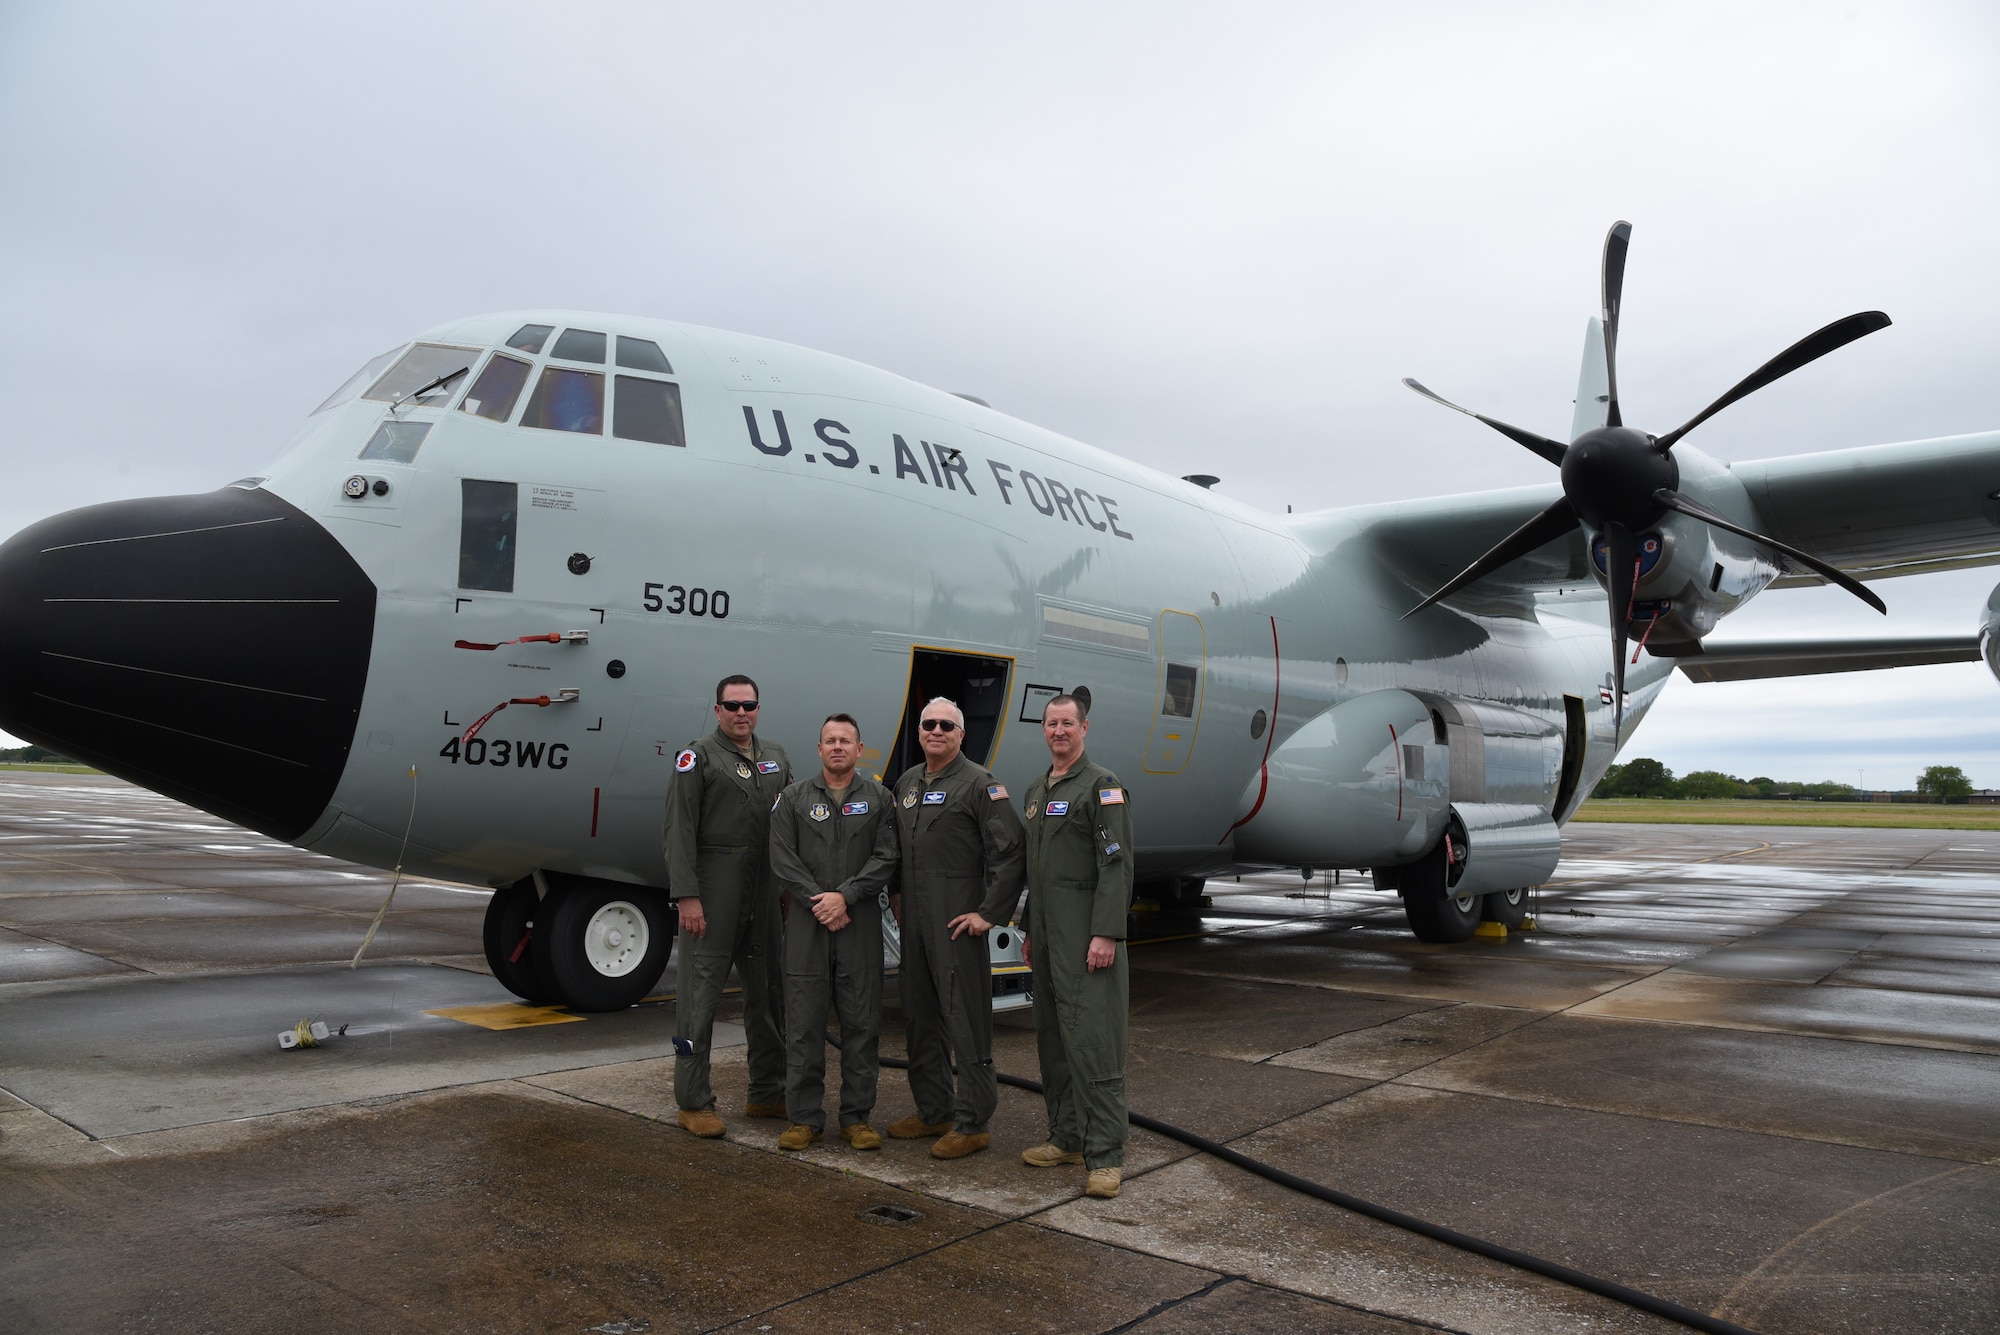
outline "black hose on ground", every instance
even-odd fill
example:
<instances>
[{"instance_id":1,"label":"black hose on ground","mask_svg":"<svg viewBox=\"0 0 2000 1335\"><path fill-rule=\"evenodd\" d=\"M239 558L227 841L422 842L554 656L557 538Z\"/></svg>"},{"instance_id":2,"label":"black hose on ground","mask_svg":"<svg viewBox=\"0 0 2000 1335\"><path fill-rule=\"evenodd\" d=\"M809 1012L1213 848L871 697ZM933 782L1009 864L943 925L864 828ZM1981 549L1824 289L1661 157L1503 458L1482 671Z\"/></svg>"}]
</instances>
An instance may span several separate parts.
<instances>
[{"instance_id":1,"label":"black hose on ground","mask_svg":"<svg viewBox=\"0 0 2000 1335\"><path fill-rule=\"evenodd\" d=\"M1223 1144L1140 1113L1127 1112L1130 1124L1183 1144L1287 1188L1445 1244L1510 1265L1712 1335L1757 1335L1747 1328L1630 1287L1377 1204L1268 1165ZM1045 1092L1039 1082L996 1072L997 1082L1037 1094ZM907 1060L882 1056L879 1064L896 1069L909 1069ZM827 1041L837 1046L837 1039L829 1032Z\"/></svg>"}]
</instances>

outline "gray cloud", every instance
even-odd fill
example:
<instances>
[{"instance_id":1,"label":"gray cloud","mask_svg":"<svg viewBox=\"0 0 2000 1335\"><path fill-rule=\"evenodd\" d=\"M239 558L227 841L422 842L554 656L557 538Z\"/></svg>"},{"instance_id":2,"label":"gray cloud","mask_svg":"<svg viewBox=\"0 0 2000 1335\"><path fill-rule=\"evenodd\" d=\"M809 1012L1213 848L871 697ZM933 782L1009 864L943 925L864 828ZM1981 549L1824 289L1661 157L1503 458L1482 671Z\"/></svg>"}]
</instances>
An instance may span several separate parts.
<instances>
[{"instance_id":1,"label":"gray cloud","mask_svg":"<svg viewBox=\"0 0 2000 1335\"><path fill-rule=\"evenodd\" d=\"M1806 331L1850 310L1884 307L1898 323L1704 425L1692 443L1730 460L2000 427L1995 255L1983 225L2000 210L2000 31L1988 6L1854 4L1753 6L1173 6L1008 8L592 5L22 7L0 10L1 395L10 486L0 497L0 533L64 508L114 497L202 489L258 469L320 398L368 356L429 324L475 311L541 304L640 312L793 340L988 398L1005 410L1173 473L1210 470L1252 505L1333 505L1553 479L1542 462L1400 388L1407 373L1489 413L1564 435L1603 228L1622 215L1636 224L1620 370L1630 419L1660 430ZM1820 697L1845 720L1906 720L1911 749L2000 785L2000 765L1977 725L1995 705L1991 679L1943 670L1808 684L1675 687L1632 749L1706 763L1807 745L1830 730L1787 711ZM1894 631L1964 628L1992 581L1979 574L1885 584ZM1840 624L1852 615L1815 594L1773 594L1729 625L1732 634ZM1831 740L1798 763L1854 769Z\"/></svg>"}]
</instances>

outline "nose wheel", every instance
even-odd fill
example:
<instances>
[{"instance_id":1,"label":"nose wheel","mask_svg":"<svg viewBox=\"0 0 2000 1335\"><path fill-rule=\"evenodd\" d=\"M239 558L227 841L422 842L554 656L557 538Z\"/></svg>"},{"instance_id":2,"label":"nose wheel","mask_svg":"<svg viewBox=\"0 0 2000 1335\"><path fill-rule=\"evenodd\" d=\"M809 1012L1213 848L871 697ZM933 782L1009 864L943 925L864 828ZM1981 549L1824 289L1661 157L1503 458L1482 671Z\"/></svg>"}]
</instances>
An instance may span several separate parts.
<instances>
[{"instance_id":1,"label":"nose wheel","mask_svg":"<svg viewBox=\"0 0 2000 1335\"><path fill-rule=\"evenodd\" d=\"M531 945L537 974L548 982L564 1004L579 1010L606 1011L627 1008L645 997L664 973L675 925L661 893L644 887L549 875L550 892L541 904Z\"/></svg>"}]
</instances>

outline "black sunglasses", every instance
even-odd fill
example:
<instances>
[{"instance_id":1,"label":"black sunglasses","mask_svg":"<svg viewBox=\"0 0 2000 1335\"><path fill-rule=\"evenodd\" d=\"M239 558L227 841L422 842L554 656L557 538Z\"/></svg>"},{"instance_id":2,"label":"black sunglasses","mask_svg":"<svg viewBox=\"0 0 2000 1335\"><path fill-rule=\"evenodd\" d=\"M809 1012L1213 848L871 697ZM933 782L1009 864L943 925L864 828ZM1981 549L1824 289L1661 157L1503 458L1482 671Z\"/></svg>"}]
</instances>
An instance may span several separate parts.
<instances>
[{"instance_id":1,"label":"black sunglasses","mask_svg":"<svg viewBox=\"0 0 2000 1335\"><path fill-rule=\"evenodd\" d=\"M921 720L921 726L924 731L940 731L948 733L956 730L959 726L954 720L933 718Z\"/></svg>"},{"instance_id":2,"label":"black sunglasses","mask_svg":"<svg viewBox=\"0 0 2000 1335\"><path fill-rule=\"evenodd\" d=\"M727 700L718 702L718 707L731 713L753 711L759 709L759 701L741 701Z\"/></svg>"}]
</instances>

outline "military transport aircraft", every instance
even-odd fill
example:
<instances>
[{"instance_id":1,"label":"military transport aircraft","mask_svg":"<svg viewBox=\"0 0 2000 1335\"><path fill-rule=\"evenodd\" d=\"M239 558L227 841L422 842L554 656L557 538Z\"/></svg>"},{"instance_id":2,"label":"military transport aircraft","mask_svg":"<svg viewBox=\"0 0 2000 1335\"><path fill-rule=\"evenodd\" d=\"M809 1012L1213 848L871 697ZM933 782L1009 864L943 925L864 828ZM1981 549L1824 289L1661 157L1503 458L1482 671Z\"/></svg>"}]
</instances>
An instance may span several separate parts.
<instances>
[{"instance_id":1,"label":"military transport aircraft","mask_svg":"<svg viewBox=\"0 0 2000 1335\"><path fill-rule=\"evenodd\" d=\"M1867 312L1810 335L1677 429L1656 437L1622 422L1615 368L1627 225L1611 229L1568 440L1480 418L1561 469L1552 485L1285 516L1262 513L988 408L831 355L667 321L567 311L497 313L446 324L373 359L317 408L270 470L210 493L99 504L36 523L0 548L0 728L281 840L366 864L494 887L485 942L494 973L518 994L594 1009L630 1005L661 976L671 937L660 836L663 797L678 749L709 727L713 682L741 670L761 681L764 732L809 764L818 719L839 709L858 716L879 773L914 763L917 710L938 694L965 707L969 750L1018 794L1047 762L1037 726L1042 702L1061 689L1090 696L1094 753L1131 787L1143 893L1170 907L1232 867L1370 868L1425 941L1464 940L1483 918L1518 921L1525 890L1552 875L1566 821L1677 667L1706 680L1976 659L1979 638L1704 646L1717 621L1767 587L1834 582L1881 606L1860 581L2000 561L2000 432L1727 465L1682 439L1728 403L1889 322ZM1987 609L1983 653L2000 673L1995 610Z\"/></svg>"}]
</instances>

